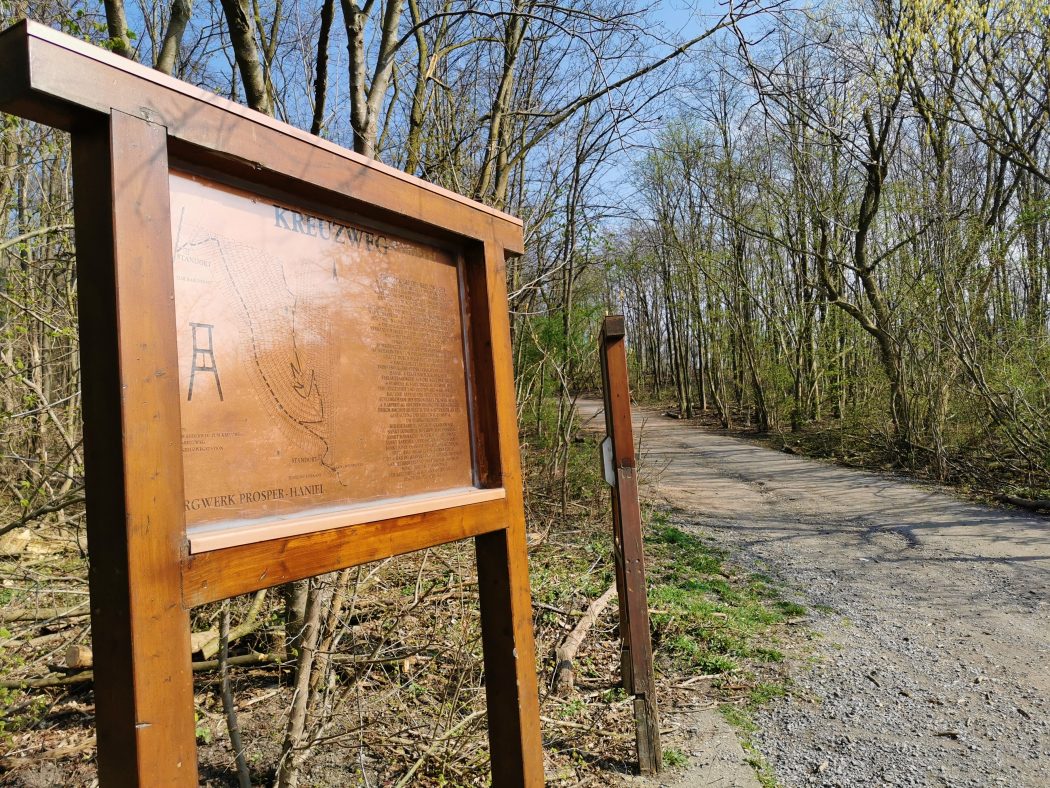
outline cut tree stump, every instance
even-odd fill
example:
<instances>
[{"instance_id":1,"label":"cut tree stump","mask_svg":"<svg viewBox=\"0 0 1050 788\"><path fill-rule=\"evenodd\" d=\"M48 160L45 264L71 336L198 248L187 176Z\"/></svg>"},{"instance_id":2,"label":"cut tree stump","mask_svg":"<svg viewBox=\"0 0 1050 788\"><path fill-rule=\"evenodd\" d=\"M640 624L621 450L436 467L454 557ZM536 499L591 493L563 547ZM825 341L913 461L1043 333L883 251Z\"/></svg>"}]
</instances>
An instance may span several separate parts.
<instances>
[{"instance_id":1,"label":"cut tree stump","mask_svg":"<svg viewBox=\"0 0 1050 788\"><path fill-rule=\"evenodd\" d=\"M64 666L68 669L80 669L93 667L93 654L90 647L83 645L74 644L67 647L64 659Z\"/></svg>"}]
</instances>

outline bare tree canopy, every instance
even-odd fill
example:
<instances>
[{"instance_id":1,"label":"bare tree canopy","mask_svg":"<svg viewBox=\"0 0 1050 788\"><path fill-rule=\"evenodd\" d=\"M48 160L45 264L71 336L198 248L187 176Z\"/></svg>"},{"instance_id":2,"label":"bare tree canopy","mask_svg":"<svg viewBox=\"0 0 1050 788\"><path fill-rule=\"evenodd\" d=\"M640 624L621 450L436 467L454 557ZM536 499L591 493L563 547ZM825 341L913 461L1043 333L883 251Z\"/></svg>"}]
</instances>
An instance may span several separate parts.
<instances>
[{"instance_id":1,"label":"bare tree canopy","mask_svg":"<svg viewBox=\"0 0 1050 788\"><path fill-rule=\"evenodd\" d=\"M605 312L624 313L634 396L726 428L763 433L787 449L932 478L1036 509L1050 499L1050 24L1046 0L750 0L688 4L598 0L559 4L528 0L103 0L15 0L0 5L0 28L27 16L523 219L526 254L507 263L519 419L525 467L541 643L557 644L569 628L560 617L585 609L608 585L595 523L576 527L599 502L590 445L578 433L575 398L597 388L596 333ZM228 774L293 787L329 756L368 784L479 784L486 776L473 555L451 549L346 571L194 612L199 670L220 670L221 699L205 682L198 711L202 731L216 718L239 732L250 758L228 752ZM84 646L84 490L76 273L68 138L56 131L4 115L0 127L0 480L0 592L35 587L72 645ZM29 670L49 663L59 641L19 605L15 643L21 690L76 684ZM270 672L276 698L265 727L235 695L247 666ZM39 717L52 701L0 695L18 736L38 735ZM591 779L598 768L564 746L551 756L571 779ZM55 572L37 579L36 549ZM567 738L581 731L548 715Z\"/></svg>"}]
</instances>

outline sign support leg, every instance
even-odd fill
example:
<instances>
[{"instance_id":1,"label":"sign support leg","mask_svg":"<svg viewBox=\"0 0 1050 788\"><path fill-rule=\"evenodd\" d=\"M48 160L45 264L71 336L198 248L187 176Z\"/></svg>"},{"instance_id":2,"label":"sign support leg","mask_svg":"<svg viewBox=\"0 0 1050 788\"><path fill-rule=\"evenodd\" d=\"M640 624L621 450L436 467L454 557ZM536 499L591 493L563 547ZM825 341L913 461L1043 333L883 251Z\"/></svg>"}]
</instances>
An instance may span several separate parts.
<instances>
[{"instance_id":1,"label":"sign support leg","mask_svg":"<svg viewBox=\"0 0 1050 788\"><path fill-rule=\"evenodd\" d=\"M181 441L178 413L178 370L175 344L166 129L115 111L73 135L74 201L76 218L89 552L89 573L99 778L102 786L197 786L189 614L182 602L181 573L184 540Z\"/></svg>"},{"instance_id":2,"label":"sign support leg","mask_svg":"<svg viewBox=\"0 0 1050 788\"><path fill-rule=\"evenodd\" d=\"M475 344L477 369L491 371L491 376L479 374L478 387L491 391L497 405L494 411L480 412L479 432L485 437L481 463L482 479L487 484L503 484L507 493L509 519L505 528L475 538L478 573L493 788L532 788L544 785L543 758L536 671L520 460L503 250L486 246L486 264L469 266L475 274L468 282L473 318L488 323L489 341Z\"/></svg>"},{"instance_id":3,"label":"sign support leg","mask_svg":"<svg viewBox=\"0 0 1050 788\"><path fill-rule=\"evenodd\" d=\"M506 529L476 537L486 692L493 787L509 788L540 786L544 784L535 665L535 652L524 539L510 539Z\"/></svg>"}]
</instances>

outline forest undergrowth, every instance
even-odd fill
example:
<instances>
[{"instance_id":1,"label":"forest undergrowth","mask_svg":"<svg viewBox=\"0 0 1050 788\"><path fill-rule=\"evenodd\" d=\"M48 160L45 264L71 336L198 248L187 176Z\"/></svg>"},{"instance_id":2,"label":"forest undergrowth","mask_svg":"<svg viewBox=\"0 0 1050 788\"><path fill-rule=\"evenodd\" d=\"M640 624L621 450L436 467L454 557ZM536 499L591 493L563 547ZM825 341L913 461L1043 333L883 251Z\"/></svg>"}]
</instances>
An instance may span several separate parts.
<instances>
[{"instance_id":1,"label":"forest undergrowth","mask_svg":"<svg viewBox=\"0 0 1050 788\"><path fill-rule=\"evenodd\" d=\"M330 652L323 694L308 720L309 739L299 778L304 785L484 785L490 778L473 546L462 542L355 569ZM537 445L525 435L530 553L546 770L551 785L605 785L633 770L632 702L620 686L616 604L608 604L576 655L572 689L553 693L554 650L586 608L613 583L608 501L597 460L597 438L583 434L572 441L567 465L568 507L562 513L561 480L545 476L543 464L527 461ZM782 670L784 642L792 642L806 610L783 599L770 579L736 568L718 546L693 534L661 509L645 510L650 600L659 697L664 707L726 704L741 716L757 701L790 691ZM58 534L48 550L0 562L3 629L0 633L1 784L13 786L91 785L95 777L91 672L76 666L90 642L85 559L72 533ZM227 667L252 784L271 784L276 776L293 690L294 654L284 653L284 623L272 589L261 603L252 595L194 610L195 715L202 782L210 786L238 785L221 693L221 676L208 639L225 611L249 633L231 642ZM685 733L670 727L663 732L670 767L687 764Z\"/></svg>"}]
</instances>

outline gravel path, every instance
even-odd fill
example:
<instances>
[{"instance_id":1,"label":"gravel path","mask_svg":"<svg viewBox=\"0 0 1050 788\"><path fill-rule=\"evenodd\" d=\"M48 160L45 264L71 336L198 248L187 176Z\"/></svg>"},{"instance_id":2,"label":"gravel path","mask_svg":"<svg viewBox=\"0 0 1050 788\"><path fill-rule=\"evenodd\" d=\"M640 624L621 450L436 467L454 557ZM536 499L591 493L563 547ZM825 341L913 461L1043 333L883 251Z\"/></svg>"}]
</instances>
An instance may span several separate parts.
<instances>
[{"instance_id":1,"label":"gravel path","mask_svg":"<svg viewBox=\"0 0 1050 788\"><path fill-rule=\"evenodd\" d=\"M641 435L643 480L649 476L649 493L684 511L699 530L715 534L742 562L779 578L809 606L833 612L812 617L818 637L813 658L795 666L793 694L768 704L759 715L759 745L784 786L924 785L1050 787L1050 520L963 502L944 492L885 475L872 474L787 455L645 411L636 412L636 436ZM598 413L599 403L582 402L584 419Z\"/></svg>"}]
</instances>

